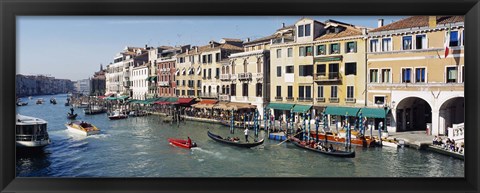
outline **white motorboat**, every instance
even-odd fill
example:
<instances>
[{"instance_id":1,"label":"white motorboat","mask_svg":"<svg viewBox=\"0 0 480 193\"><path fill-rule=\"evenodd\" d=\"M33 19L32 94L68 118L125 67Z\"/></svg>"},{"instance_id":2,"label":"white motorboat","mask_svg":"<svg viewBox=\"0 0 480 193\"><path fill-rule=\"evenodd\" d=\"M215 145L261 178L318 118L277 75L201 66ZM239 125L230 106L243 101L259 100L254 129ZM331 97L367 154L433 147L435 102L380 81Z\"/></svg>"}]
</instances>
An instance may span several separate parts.
<instances>
[{"instance_id":1,"label":"white motorboat","mask_svg":"<svg viewBox=\"0 0 480 193\"><path fill-rule=\"evenodd\" d=\"M17 114L16 119L17 119L16 124L16 147L42 147L47 145L51 143L47 130L47 123L45 120L33 117L25 116Z\"/></svg>"}]
</instances>

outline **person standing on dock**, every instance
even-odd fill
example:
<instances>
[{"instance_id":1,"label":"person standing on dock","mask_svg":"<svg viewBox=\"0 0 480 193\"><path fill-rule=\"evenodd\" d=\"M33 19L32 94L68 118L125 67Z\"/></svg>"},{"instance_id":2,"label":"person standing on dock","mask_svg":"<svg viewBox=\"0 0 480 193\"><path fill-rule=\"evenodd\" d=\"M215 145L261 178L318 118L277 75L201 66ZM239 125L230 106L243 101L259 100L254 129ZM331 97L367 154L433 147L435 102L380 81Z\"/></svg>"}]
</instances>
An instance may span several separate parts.
<instances>
[{"instance_id":1,"label":"person standing on dock","mask_svg":"<svg viewBox=\"0 0 480 193\"><path fill-rule=\"evenodd\" d=\"M245 134L245 138L246 142L250 142L248 140L248 132L249 132L248 128L249 127L245 128L244 132Z\"/></svg>"}]
</instances>

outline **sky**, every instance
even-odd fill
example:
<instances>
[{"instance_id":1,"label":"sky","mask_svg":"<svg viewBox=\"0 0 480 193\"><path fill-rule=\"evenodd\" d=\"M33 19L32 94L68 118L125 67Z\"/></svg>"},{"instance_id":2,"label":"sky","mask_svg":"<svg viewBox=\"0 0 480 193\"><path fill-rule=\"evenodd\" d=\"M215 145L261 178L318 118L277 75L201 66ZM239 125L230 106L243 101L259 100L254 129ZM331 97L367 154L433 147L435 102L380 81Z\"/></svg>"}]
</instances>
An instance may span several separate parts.
<instances>
[{"instance_id":1,"label":"sky","mask_svg":"<svg viewBox=\"0 0 480 193\"><path fill-rule=\"evenodd\" d=\"M252 40L273 34L282 24L291 25L303 17L307 17L323 22L330 19L365 27L373 28L377 27L378 19L384 19L385 25L406 17L404 16L137 16L17 16L17 65L17 74L33 75L38 74L49 75L57 78L75 80L86 79L92 77L94 73L100 69L100 64L104 67L113 62L113 58L127 46L143 47L146 45L154 47L165 45L172 46L189 44L193 46L207 45L210 40L218 41L222 38L235 38L244 40L248 37Z\"/></svg>"}]
</instances>

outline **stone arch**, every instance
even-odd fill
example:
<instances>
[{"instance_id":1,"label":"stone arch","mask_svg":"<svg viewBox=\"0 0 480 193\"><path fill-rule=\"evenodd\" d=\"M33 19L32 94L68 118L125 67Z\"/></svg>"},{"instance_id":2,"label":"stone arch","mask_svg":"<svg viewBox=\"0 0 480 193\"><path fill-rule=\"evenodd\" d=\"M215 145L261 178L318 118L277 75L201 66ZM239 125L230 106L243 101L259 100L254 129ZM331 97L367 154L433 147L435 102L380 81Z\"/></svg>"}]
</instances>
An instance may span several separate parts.
<instances>
[{"instance_id":1,"label":"stone arch","mask_svg":"<svg viewBox=\"0 0 480 193\"><path fill-rule=\"evenodd\" d=\"M448 134L448 129L449 127L453 127L454 124L457 124L464 123L465 117L465 101L463 96L453 96L447 99L446 99L440 103L440 106L438 112L439 112L438 129L439 134Z\"/></svg>"},{"instance_id":2,"label":"stone arch","mask_svg":"<svg viewBox=\"0 0 480 193\"><path fill-rule=\"evenodd\" d=\"M420 97L414 96L409 96L411 97L406 97L399 101L395 108L396 124L396 131L422 131L426 130L428 124L432 124L432 107L430 103L426 100Z\"/></svg>"}]
</instances>

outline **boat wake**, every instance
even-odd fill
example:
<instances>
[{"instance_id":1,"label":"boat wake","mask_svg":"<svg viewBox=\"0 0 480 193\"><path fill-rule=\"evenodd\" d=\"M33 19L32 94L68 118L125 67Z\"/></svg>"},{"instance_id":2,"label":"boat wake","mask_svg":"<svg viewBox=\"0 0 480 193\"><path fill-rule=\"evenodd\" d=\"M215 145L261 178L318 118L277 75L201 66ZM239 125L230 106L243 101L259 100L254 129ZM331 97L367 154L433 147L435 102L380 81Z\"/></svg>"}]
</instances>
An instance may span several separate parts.
<instances>
[{"instance_id":1,"label":"boat wake","mask_svg":"<svg viewBox=\"0 0 480 193\"><path fill-rule=\"evenodd\" d=\"M92 135L88 136L88 138L101 139L105 138L110 137L110 134L95 134L97 135Z\"/></svg>"},{"instance_id":2,"label":"boat wake","mask_svg":"<svg viewBox=\"0 0 480 193\"><path fill-rule=\"evenodd\" d=\"M225 159L227 157L223 155L219 152L215 152L207 150L205 150L199 147L193 147L195 148L191 148L192 152L198 151L199 152L205 153L209 155L211 155L217 158L221 159Z\"/></svg>"}]
</instances>

